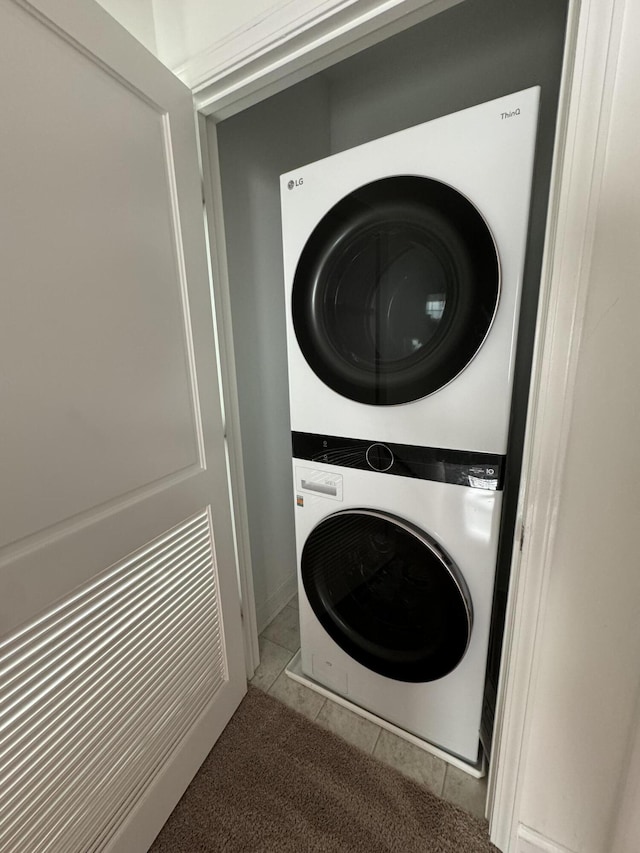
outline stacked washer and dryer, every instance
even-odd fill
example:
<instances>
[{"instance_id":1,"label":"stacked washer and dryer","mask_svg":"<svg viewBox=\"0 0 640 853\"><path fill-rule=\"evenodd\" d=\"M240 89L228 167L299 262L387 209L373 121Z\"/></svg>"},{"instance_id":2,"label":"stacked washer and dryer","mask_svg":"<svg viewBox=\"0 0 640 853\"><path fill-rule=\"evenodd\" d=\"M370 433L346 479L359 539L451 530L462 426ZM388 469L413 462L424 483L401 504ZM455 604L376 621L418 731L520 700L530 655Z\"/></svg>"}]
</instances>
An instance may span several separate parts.
<instances>
[{"instance_id":1,"label":"stacked washer and dryer","mask_svg":"<svg viewBox=\"0 0 640 853\"><path fill-rule=\"evenodd\" d=\"M526 242L539 95L536 87L464 110L345 151L282 176L281 186L295 510L303 676L364 712L472 765L479 760L479 735L498 544L518 320Z\"/></svg>"}]
</instances>

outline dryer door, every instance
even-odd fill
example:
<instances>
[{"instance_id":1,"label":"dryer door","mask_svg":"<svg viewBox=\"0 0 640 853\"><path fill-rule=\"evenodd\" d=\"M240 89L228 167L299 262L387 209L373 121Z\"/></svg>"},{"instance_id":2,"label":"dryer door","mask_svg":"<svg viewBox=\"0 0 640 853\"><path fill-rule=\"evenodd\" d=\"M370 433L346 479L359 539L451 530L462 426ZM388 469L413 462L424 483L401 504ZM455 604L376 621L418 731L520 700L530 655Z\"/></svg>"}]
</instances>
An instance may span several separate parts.
<instances>
[{"instance_id":1,"label":"dryer door","mask_svg":"<svg viewBox=\"0 0 640 853\"><path fill-rule=\"evenodd\" d=\"M456 667L466 652L472 628L472 608L469 594L461 574L452 560L432 538L411 524L388 514L365 509L341 511L326 518L311 532L303 550L301 565L302 581L307 598L317 618L334 641L355 660L381 675L407 682L427 682L443 677Z\"/></svg>"},{"instance_id":2,"label":"dryer door","mask_svg":"<svg viewBox=\"0 0 640 853\"><path fill-rule=\"evenodd\" d=\"M496 247L486 222L469 200L448 185L425 178L402 175L373 182L348 195L326 214L310 237L301 254L294 279L292 297L293 324L302 353L320 379L339 394L362 403L385 405L409 402L431 394L454 379L474 357L489 331L498 303L500 275Z\"/></svg>"}]
</instances>

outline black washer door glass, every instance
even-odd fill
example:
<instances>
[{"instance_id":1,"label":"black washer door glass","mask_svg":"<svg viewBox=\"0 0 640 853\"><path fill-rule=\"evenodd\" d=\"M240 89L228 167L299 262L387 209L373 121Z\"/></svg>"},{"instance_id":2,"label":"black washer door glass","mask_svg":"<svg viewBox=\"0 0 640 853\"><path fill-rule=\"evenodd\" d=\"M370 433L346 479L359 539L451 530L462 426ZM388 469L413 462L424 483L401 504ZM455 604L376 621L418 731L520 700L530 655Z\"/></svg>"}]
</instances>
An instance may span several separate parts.
<instances>
[{"instance_id":1,"label":"black washer door glass","mask_svg":"<svg viewBox=\"0 0 640 853\"><path fill-rule=\"evenodd\" d=\"M472 625L471 604L462 576L453 562L431 538L411 525L391 516L367 510L351 510L337 513L322 521L310 534L303 550L301 568L304 589L314 613L332 639L355 660L381 675L407 682L427 682L443 677L456 667L466 653Z\"/></svg>"},{"instance_id":2,"label":"black washer door glass","mask_svg":"<svg viewBox=\"0 0 640 853\"><path fill-rule=\"evenodd\" d=\"M484 341L495 313L499 295L499 266L494 241L481 215L465 197L447 185L425 178L404 176L384 179L362 187L339 202L318 224L301 254L294 279L292 299L293 322L298 342L309 365L324 383L342 395L359 402L380 405L395 404L420 399L444 386L466 367Z\"/></svg>"}]
</instances>

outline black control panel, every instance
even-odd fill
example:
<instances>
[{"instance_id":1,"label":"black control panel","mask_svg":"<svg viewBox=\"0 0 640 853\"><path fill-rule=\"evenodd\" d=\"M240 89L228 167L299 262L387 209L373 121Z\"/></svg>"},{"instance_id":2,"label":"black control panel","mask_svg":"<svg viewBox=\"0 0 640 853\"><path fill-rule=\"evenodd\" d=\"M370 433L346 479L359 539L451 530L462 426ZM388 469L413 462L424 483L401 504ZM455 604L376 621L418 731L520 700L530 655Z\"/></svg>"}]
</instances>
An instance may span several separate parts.
<instances>
[{"instance_id":1,"label":"black control panel","mask_svg":"<svg viewBox=\"0 0 640 853\"><path fill-rule=\"evenodd\" d=\"M292 445L294 458L344 467L382 472L393 475L434 481L488 490L503 490L505 459L503 455L381 442L297 432L292 432Z\"/></svg>"}]
</instances>

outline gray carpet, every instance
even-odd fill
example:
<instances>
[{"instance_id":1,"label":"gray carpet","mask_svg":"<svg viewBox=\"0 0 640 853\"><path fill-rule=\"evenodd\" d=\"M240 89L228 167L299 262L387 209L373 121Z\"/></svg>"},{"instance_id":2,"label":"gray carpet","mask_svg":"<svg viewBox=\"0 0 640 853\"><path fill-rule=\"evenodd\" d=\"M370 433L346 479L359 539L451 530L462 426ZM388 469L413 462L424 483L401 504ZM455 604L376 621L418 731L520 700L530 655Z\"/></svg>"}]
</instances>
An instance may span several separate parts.
<instances>
[{"instance_id":1,"label":"gray carpet","mask_svg":"<svg viewBox=\"0 0 640 853\"><path fill-rule=\"evenodd\" d=\"M251 689L151 848L152 853L366 853L487 853L497 850L488 842L486 825L334 736L261 691Z\"/></svg>"}]
</instances>

